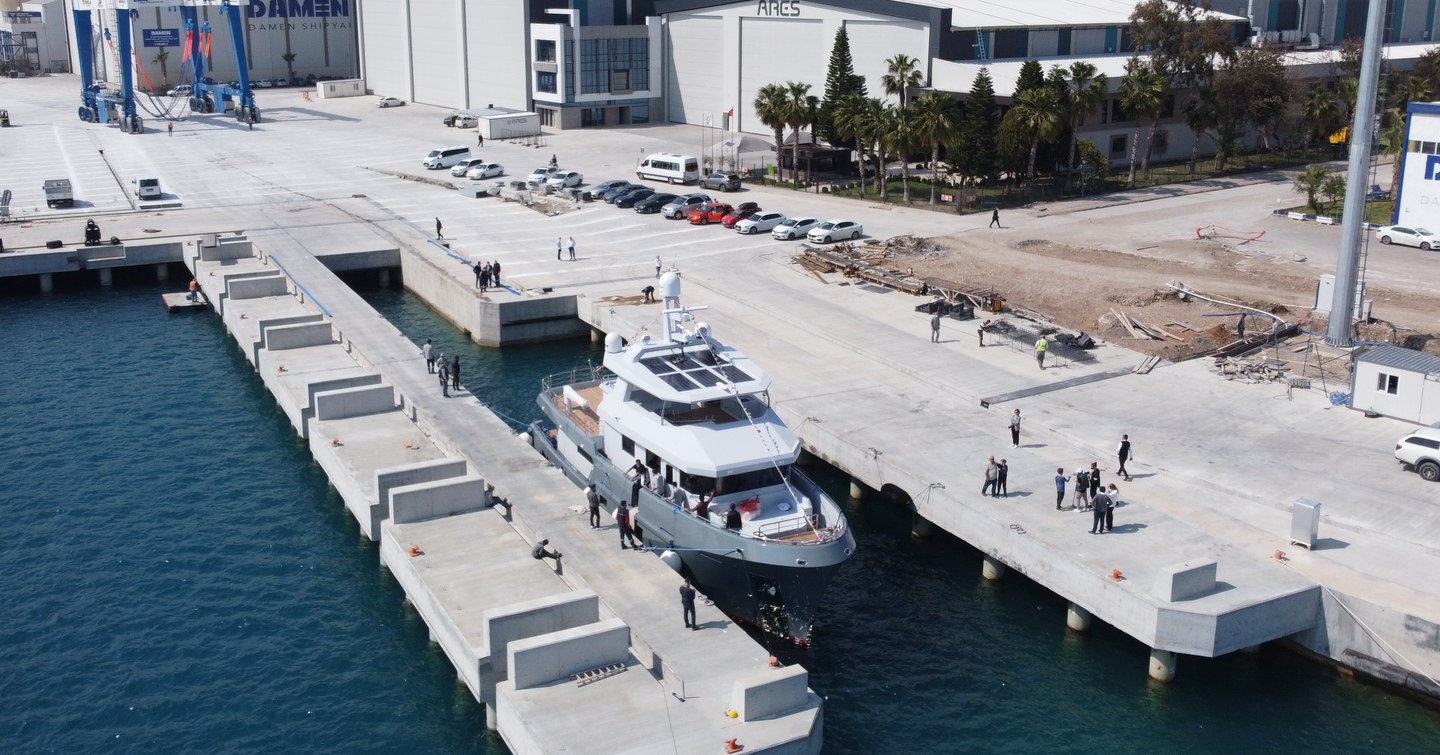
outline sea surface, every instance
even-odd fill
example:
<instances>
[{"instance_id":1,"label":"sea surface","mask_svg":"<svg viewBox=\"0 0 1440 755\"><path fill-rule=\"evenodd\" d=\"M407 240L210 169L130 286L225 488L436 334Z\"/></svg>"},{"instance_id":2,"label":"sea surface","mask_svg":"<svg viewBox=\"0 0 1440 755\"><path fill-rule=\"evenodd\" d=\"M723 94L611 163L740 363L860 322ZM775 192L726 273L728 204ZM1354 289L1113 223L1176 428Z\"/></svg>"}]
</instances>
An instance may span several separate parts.
<instances>
[{"instance_id":1,"label":"sea surface","mask_svg":"<svg viewBox=\"0 0 1440 755\"><path fill-rule=\"evenodd\" d=\"M121 278L115 287L0 295L0 441L6 450L0 485L5 537L0 570L0 752L506 752L484 729L484 717L378 560L267 391L213 313L168 315L158 302L164 286ZM948 536L912 540L908 515L878 500L848 508L860 549L831 586L810 651L779 650L811 670L810 685L824 697L827 753L1066 752L1437 752L1440 714L1277 648L1214 660L1181 657L1177 682L1164 686L1146 680L1147 648L1099 622L1084 636L1064 630L1065 602L1013 573L996 585L981 580L978 553ZM418 343L429 337L448 352L461 350L466 384L499 412L521 423L537 417L534 398L539 377L599 360L588 340L502 350L475 347L410 294L372 288L366 298ZM843 497L845 477L823 467L816 475Z\"/></svg>"}]
</instances>

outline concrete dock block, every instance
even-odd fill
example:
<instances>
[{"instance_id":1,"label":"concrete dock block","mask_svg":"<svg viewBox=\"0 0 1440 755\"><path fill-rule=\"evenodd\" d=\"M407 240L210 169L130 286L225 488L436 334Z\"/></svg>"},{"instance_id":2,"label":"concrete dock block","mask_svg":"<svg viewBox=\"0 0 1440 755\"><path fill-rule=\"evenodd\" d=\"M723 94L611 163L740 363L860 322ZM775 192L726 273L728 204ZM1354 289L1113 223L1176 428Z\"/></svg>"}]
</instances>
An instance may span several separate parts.
<instances>
[{"instance_id":1,"label":"concrete dock block","mask_svg":"<svg viewBox=\"0 0 1440 755\"><path fill-rule=\"evenodd\" d=\"M1187 600L1205 595L1213 592L1216 586L1217 562L1212 561L1188 562L1167 567L1161 570L1155 586L1155 594L1162 600L1173 602Z\"/></svg>"},{"instance_id":2,"label":"concrete dock block","mask_svg":"<svg viewBox=\"0 0 1440 755\"><path fill-rule=\"evenodd\" d=\"M254 277L236 278L226 278L226 296L233 300L285 295L288 291L288 280L278 273Z\"/></svg>"},{"instance_id":3,"label":"concrete dock block","mask_svg":"<svg viewBox=\"0 0 1440 755\"><path fill-rule=\"evenodd\" d=\"M462 458L444 458L380 469L375 472L376 501L369 506L368 515L356 514L367 537L374 542L380 540L384 521L388 516L390 505L390 492L395 489L428 482L465 477L467 473L467 462Z\"/></svg>"},{"instance_id":4,"label":"concrete dock block","mask_svg":"<svg viewBox=\"0 0 1440 755\"><path fill-rule=\"evenodd\" d=\"M777 669L768 669L736 679L732 691L731 708L738 713L738 720L743 722L757 720L793 712L808 704L808 672L798 664Z\"/></svg>"},{"instance_id":5,"label":"concrete dock block","mask_svg":"<svg viewBox=\"0 0 1440 755\"><path fill-rule=\"evenodd\" d=\"M262 330L261 340L266 350L275 351L330 344L335 342L333 327L328 321L310 323L290 324L268 327Z\"/></svg>"},{"instance_id":6,"label":"concrete dock block","mask_svg":"<svg viewBox=\"0 0 1440 755\"><path fill-rule=\"evenodd\" d=\"M608 665L628 663L630 656L629 650L630 632L628 625L617 617L600 622L510 642L507 649L508 680L516 690L530 689L559 681L567 681L571 675Z\"/></svg>"},{"instance_id":7,"label":"concrete dock block","mask_svg":"<svg viewBox=\"0 0 1440 755\"><path fill-rule=\"evenodd\" d=\"M599 621L599 598L592 590L570 593L562 593L534 600L515 603L488 610L483 613L486 632L485 649L486 655L499 658L507 657L510 644L519 640L585 626Z\"/></svg>"},{"instance_id":8,"label":"concrete dock block","mask_svg":"<svg viewBox=\"0 0 1440 755\"><path fill-rule=\"evenodd\" d=\"M393 411L397 409L394 387L383 383L379 385L355 387L321 392L312 395L314 418L319 421L334 420Z\"/></svg>"},{"instance_id":9,"label":"concrete dock block","mask_svg":"<svg viewBox=\"0 0 1440 755\"><path fill-rule=\"evenodd\" d=\"M486 504L485 479L475 475L468 475L464 478L440 480L390 489L389 518L396 525L440 518L483 509Z\"/></svg>"},{"instance_id":10,"label":"concrete dock block","mask_svg":"<svg viewBox=\"0 0 1440 755\"><path fill-rule=\"evenodd\" d=\"M258 364L258 351L267 348L266 339L266 330L277 326L320 322L324 320L324 316L318 313L299 315L285 317L277 317L260 320L255 324L260 336L252 347L251 364Z\"/></svg>"}]
</instances>

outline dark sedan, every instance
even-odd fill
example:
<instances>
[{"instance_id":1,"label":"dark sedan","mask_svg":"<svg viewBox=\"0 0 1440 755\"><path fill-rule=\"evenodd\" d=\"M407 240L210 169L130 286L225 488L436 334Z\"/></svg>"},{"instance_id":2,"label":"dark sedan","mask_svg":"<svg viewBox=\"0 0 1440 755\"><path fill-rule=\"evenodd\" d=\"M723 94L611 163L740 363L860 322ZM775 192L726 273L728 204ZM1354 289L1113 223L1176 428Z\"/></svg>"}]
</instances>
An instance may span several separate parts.
<instances>
[{"instance_id":1,"label":"dark sedan","mask_svg":"<svg viewBox=\"0 0 1440 755\"><path fill-rule=\"evenodd\" d=\"M593 200L598 200L607 192L621 187L634 186L629 181L623 180L609 180L598 183L584 191L584 195Z\"/></svg>"},{"instance_id":2,"label":"dark sedan","mask_svg":"<svg viewBox=\"0 0 1440 755\"><path fill-rule=\"evenodd\" d=\"M629 184L622 186L618 186L602 194L599 198L603 199L607 203L614 204L618 198L629 192L646 188L650 188L637 184Z\"/></svg>"},{"instance_id":3,"label":"dark sedan","mask_svg":"<svg viewBox=\"0 0 1440 755\"><path fill-rule=\"evenodd\" d=\"M639 202L655 195L655 191L648 188L643 188L628 192L615 200L614 206L618 208L632 208Z\"/></svg>"},{"instance_id":4,"label":"dark sedan","mask_svg":"<svg viewBox=\"0 0 1440 755\"><path fill-rule=\"evenodd\" d=\"M652 214L657 213L666 205L675 199L678 195L667 193L655 194L636 203L634 209L637 213L644 214Z\"/></svg>"}]
</instances>

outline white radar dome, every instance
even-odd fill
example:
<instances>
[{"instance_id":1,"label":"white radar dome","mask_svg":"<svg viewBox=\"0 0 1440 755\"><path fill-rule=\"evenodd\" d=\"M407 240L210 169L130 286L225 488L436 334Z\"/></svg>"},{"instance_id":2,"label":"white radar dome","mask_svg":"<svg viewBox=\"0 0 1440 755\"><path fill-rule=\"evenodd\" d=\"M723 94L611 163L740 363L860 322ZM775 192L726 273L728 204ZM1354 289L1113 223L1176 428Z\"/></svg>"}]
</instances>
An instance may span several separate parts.
<instances>
[{"instance_id":1,"label":"white radar dome","mask_svg":"<svg viewBox=\"0 0 1440 755\"><path fill-rule=\"evenodd\" d=\"M680 296L681 286L680 276L675 271L670 271L663 274L659 280L659 289L662 297L676 297Z\"/></svg>"},{"instance_id":2,"label":"white radar dome","mask_svg":"<svg viewBox=\"0 0 1440 755\"><path fill-rule=\"evenodd\" d=\"M607 353L620 353L624 348L622 336L617 332L613 332L606 335L605 340L605 349Z\"/></svg>"}]
</instances>

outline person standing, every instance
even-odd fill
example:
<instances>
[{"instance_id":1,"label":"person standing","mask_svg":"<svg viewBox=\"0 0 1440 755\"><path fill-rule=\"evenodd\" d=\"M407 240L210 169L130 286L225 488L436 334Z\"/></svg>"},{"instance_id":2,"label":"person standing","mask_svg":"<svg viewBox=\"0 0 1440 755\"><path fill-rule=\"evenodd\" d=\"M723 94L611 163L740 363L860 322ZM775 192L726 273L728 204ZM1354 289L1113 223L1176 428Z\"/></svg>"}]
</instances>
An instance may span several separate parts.
<instances>
[{"instance_id":1,"label":"person standing","mask_svg":"<svg viewBox=\"0 0 1440 755\"><path fill-rule=\"evenodd\" d=\"M1089 507L1089 498L1088 494L1089 486L1089 479L1088 472L1083 468L1078 468L1074 474L1075 486L1073 511L1086 511Z\"/></svg>"},{"instance_id":2,"label":"person standing","mask_svg":"<svg viewBox=\"0 0 1440 755\"><path fill-rule=\"evenodd\" d=\"M1012 442L1012 448L1018 448L1019 444L1021 420L1021 412L1017 407L1014 411L1009 421L1009 426Z\"/></svg>"},{"instance_id":3,"label":"person standing","mask_svg":"<svg viewBox=\"0 0 1440 755\"><path fill-rule=\"evenodd\" d=\"M1055 507L1057 511L1063 510L1063 502L1065 497L1067 477L1063 468L1057 468L1056 472L1055 481L1056 491L1057 495Z\"/></svg>"},{"instance_id":4,"label":"person standing","mask_svg":"<svg viewBox=\"0 0 1440 755\"><path fill-rule=\"evenodd\" d=\"M173 121L167 124L167 130L169 136L173 137L174 127Z\"/></svg>"},{"instance_id":5,"label":"person standing","mask_svg":"<svg viewBox=\"0 0 1440 755\"><path fill-rule=\"evenodd\" d=\"M452 383L452 389L458 392L460 389L460 358L457 353L453 356L450 368L450 372Z\"/></svg>"},{"instance_id":6,"label":"person standing","mask_svg":"<svg viewBox=\"0 0 1440 755\"><path fill-rule=\"evenodd\" d=\"M984 337L985 332L990 321L986 320L981 323L977 328L978 341L979 341L978 345L983 348L985 346Z\"/></svg>"},{"instance_id":7,"label":"person standing","mask_svg":"<svg viewBox=\"0 0 1440 755\"><path fill-rule=\"evenodd\" d=\"M247 122L248 130L253 131L253 126L255 122L254 115L247 116Z\"/></svg>"},{"instance_id":8,"label":"person standing","mask_svg":"<svg viewBox=\"0 0 1440 755\"><path fill-rule=\"evenodd\" d=\"M1242 314L1239 319L1237 325L1237 340L1242 342L1245 338L1246 320L1247 316L1246 314Z\"/></svg>"},{"instance_id":9,"label":"person standing","mask_svg":"<svg viewBox=\"0 0 1440 755\"><path fill-rule=\"evenodd\" d=\"M189 293L187 298L192 302L198 302L199 288L197 280L193 278L192 279L189 284L188 289Z\"/></svg>"},{"instance_id":10,"label":"person standing","mask_svg":"<svg viewBox=\"0 0 1440 755\"><path fill-rule=\"evenodd\" d=\"M940 339L940 329L941 323L938 308L932 310L932 314L930 322L931 330L931 343L938 343Z\"/></svg>"},{"instance_id":11,"label":"person standing","mask_svg":"<svg viewBox=\"0 0 1440 755\"><path fill-rule=\"evenodd\" d=\"M501 272L501 265L497 259L491 263L491 280L496 287L501 287L501 280L500 276Z\"/></svg>"},{"instance_id":12,"label":"person standing","mask_svg":"<svg viewBox=\"0 0 1440 755\"><path fill-rule=\"evenodd\" d=\"M1037 341L1035 345L1035 352L1038 366L1043 370L1044 368L1044 361L1048 347L1048 340L1042 335Z\"/></svg>"},{"instance_id":13,"label":"person standing","mask_svg":"<svg viewBox=\"0 0 1440 755\"><path fill-rule=\"evenodd\" d=\"M576 248L576 243L572 235L568 239L568 253L570 261L576 261L576 256L575 250Z\"/></svg>"},{"instance_id":14,"label":"person standing","mask_svg":"<svg viewBox=\"0 0 1440 755\"><path fill-rule=\"evenodd\" d=\"M437 360L437 369L439 381L443 397L449 397L448 389L449 381L449 369L447 361L442 351Z\"/></svg>"},{"instance_id":15,"label":"person standing","mask_svg":"<svg viewBox=\"0 0 1440 755\"><path fill-rule=\"evenodd\" d=\"M686 627L695 630L699 629L696 618L695 599L696 593L688 578L679 588L679 592L682 605L682 614Z\"/></svg>"},{"instance_id":16,"label":"person standing","mask_svg":"<svg viewBox=\"0 0 1440 755\"><path fill-rule=\"evenodd\" d=\"M1113 512L1120 502L1118 496L1118 489L1116 485L1112 483L1108 485L1108 503L1105 516L1104 526L1104 532L1111 532L1113 528Z\"/></svg>"},{"instance_id":17,"label":"person standing","mask_svg":"<svg viewBox=\"0 0 1440 755\"><path fill-rule=\"evenodd\" d=\"M555 245L556 251L556 257L557 261L562 261L563 237L558 237Z\"/></svg>"},{"instance_id":18,"label":"person standing","mask_svg":"<svg viewBox=\"0 0 1440 755\"><path fill-rule=\"evenodd\" d=\"M1104 529L1105 514L1111 501L1105 492L1098 492L1091 500L1091 504L1093 508L1091 534L1101 534Z\"/></svg>"},{"instance_id":19,"label":"person standing","mask_svg":"<svg viewBox=\"0 0 1440 755\"><path fill-rule=\"evenodd\" d=\"M743 518L739 511L736 504L732 504L725 516L725 525L726 529L734 530L738 531L742 529L743 523Z\"/></svg>"},{"instance_id":20,"label":"person standing","mask_svg":"<svg viewBox=\"0 0 1440 755\"><path fill-rule=\"evenodd\" d=\"M1008 497L1007 478L1008 480L1008 461L1002 458L997 465L997 472L995 489L996 491L996 497Z\"/></svg>"},{"instance_id":21,"label":"person standing","mask_svg":"<svg viewBox=\"0 0 1440 755\"><path fill-rule=\"evenodd\" d=\"M661 258L658 254L654 259L655 273L655 277L657 280L660 276L662 271L662 263Z\"/></svg>"},{"instance_id":22,"label":"person standing","mask_svg":"<svg viewBox=\"0 0 1440 755\"><path fill-rule=\"evenodd\" d=\"M630 508L622 501L615 510L614 517L617 523L622 549L628 549L633 546L637 551L641 547L637 542L633 531L631 527Z\"/></svg>"},{"instance_id":23,"label":"person standing","mask_svg":"<svg viewBox=\"0 0 1440 755\"><path fill-rule=\"evenodd\" d=\"M427 338L422 347L422 353L426 362L427 372L433 374L435 370L435 358L432 340Z\"/></svg>"},{"instance_id":24,"label":"person standing","mask_svg":"<svg viewBox=\"0 0 1440 755\"><path fill-rule=\"evenodd\" d=\"M1088 473L1089 479L1089 495L1092 500L1100 492L1102 488L1100 471L1096 462L1091 462Z\"/></svg>"},{"instance_id":25,"label":"person standing","mask_svg":"<svg viewBox=\"0 0 1440 755\"><path fill-rule=\"evenodd\" d=\"M481 290L482 293L485 293L485 288L483 278L484 269L480 262L477 261L472 264L472 268L475 278L475 288Z\"/></svg>"},{"instance_id":26,"label":"person standing","mask_svg":"<svg viewBox=\"0 0 1440 755\"><path fill-rule=\"evenodd\" d=\"M1128 439L1128 434L1122 434L1122 439L1119 443L1116 450L1119 463L1117 474L1124 477L1125 481L1131 481L1131 477L1125 466L1127 461L1133 459L1133 452L1131 443Z\"/></svg>"},{"instance_id":27,"label":"person standing","mask_svg":"<svg viewBox=\"0 0 1440 755\"><path fill-rule=\"evenodd\" d=\"M1000 220L998 211L998 207L992 210L992 216L991 221L989 227L1002 227L1000 224Z\"/></svg>"},{"instance_id":28,"label":"person standing","mask_svg":"<svg viewBox=\"0 0 1440 755\"><path fill-rule=\"evenodd\" d=\"M994 489L997 483L998 470L998 466L993 456L990 456L988 460L984 475L984 483L982 487L982 496L989 495L994 496Z\"/></svg>"},{"instance_id":29,"label":"person standing","mask_svg":"<svg viewBox=\"0 0 1440 755\"><path fill-rule=\"evenodd\" d=\"M537 560L541 560L547 558L554 560L558 566L562 554L547 548L549 543L548 539L541 539L532 550L532 556Z\"/></svg>"},{"instance_id":30,"label":"person standing","mask_svg":"<svg viewBox=\"0 0 1440 755\"><path fill-rule=\"evenodd\" d=\"M442 226L440 219L437 216L435 219L436 239L443 239Z\"/></svg>"},{"instance_id":31,"label":"person standing","mask_svg":"<svg viewBox=\"0 0 1440 755\"><path fill-rule=\"evenodd\" d=\"M592 483L585 488L585 495L589 510L590 527L597 530L600 526L600 506L598 494L595 489L595 485Z\"/></svg>"}]
</instances>

